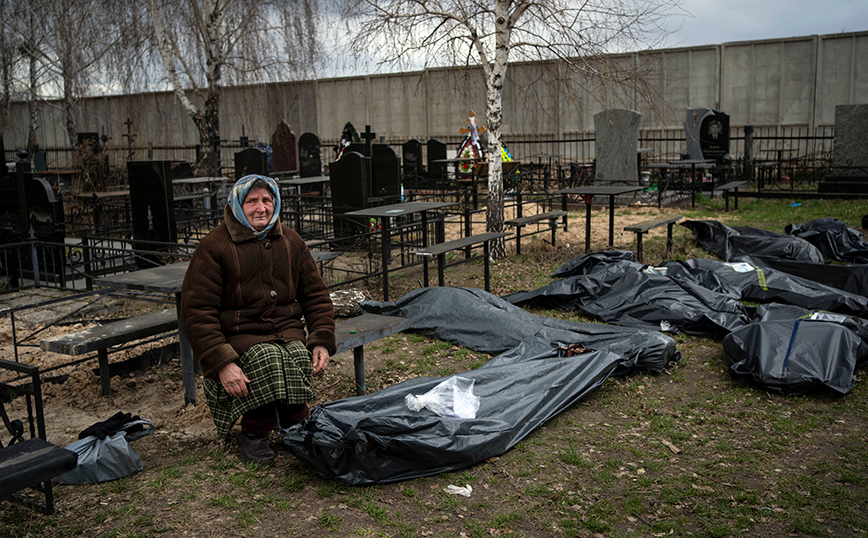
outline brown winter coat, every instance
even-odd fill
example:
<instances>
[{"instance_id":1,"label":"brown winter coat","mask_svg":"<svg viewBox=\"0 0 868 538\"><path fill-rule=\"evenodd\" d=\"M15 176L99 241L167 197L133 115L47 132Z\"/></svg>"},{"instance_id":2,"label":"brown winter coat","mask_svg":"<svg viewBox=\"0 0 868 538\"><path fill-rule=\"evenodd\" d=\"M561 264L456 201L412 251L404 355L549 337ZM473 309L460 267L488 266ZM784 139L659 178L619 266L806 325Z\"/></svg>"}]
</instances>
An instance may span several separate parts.
<instances>
[{"instance_id":1,"label":"brown winter coat","mask_svg":"<svg viewBox=\"0 0 868 538\"><path fill-rule=\"evenodd\" d=\"M296 232L276 222L265 239L257 240L252 231L238 221L227 206L224 212L224 223L213 230L201 241L192 257L182 286L181 301L185 332L205 376L216 380L220 370L253 344L277 341L303 341L310 350L317 346L325 346L331 355L336 352L334 310L327 287L319 274L312 255L302 239Z\"/></svg>"}]
</instances>

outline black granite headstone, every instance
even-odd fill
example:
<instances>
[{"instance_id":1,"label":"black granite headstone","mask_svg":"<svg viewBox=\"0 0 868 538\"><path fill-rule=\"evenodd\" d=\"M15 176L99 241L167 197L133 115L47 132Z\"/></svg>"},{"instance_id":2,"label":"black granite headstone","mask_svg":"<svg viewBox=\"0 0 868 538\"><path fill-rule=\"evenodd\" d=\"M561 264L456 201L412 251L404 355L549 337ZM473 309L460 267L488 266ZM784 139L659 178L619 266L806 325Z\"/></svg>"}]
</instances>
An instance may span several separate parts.
<instances>
[{"instance_id":1,"label":"black granite headstone","mask_svg":"<svg viewBox=\"0 0 868 538\"><path fill-rule=\"evenodd\" d=\"M298 172L299 168L299 161L297 137L290 127L285 121L281 120L271 137L272 155L272 171L278 176L290 174Z\"/></svg>"},{"instance_id":2,"label":"black granite headstone","mask_svg":"<svg viewBox=\"0 0 868 538\"><path fill-rule=\"evenodd\" d=\"M299 172L300 178L322 176L321 142L318 136L314 133L306 132L301 135L298 142L299 160Z\"/></svg>"},{"instance_id":3,"label":"black granite headstone","mask_svg":"<svg viewBox=\"0 0 868 538\"><path fill-rule=\"evenodd\" d=\"M706 108L691 109L687 108L687 118L684 124L688 159L699 160L710 159L720 161L729 155L730 125L729 115L721 112Z\"/></svg>"},{"instance_id":4,"label":"black granite headstone","mask_svg":"<svg viewBox=\"0 0 868 538\"><path fill-rule=\"evenodd\" d=\"M433 163L433 161L447 159L447 148L446 144L436 139L429 139L427 143L427 155L428 177L434 184L439 184L447 180L447 172L448 168L445 163Z\"/></svg>"},{"instance_id":5,"label":"black granite headstone","mask_svg":"<svg viewBox=\"0 0 868 538\"><path fill-rule=\"evenodd\" d=\"M371 181L369 186L368 197L374 203L371 205L381 205L387 203L396 203L400 201L401 182L400 167L400 160L396 151L391 147L385 144L371 144ZM348 146L347 151L353 151L364 155L364 143L355 143Z\"/></svg>"},{"instance_id":6,"label":"black granite headstone","mask_svg":"<svg viewBox=\"0 0 868 538\"><path fill-rule=\"evenodd\" d=\"M136 241L153 241L173 244L177 239L172 182L172 161L130 161L127 163L129 180L131 213L133 228L134 248L138 250L156 250L155 246ZM143 260L140 266L145 267L154 265Z\"/></svg>"},{"instance_id":7,"label":"black granite headstone","mask_svg":"<svg viewBox=\"0 0 868 538\"><path fill-rule=\"evenodd\" d=\"M402 151L403 165L402 169L405 184L416 186L419 180L424 174L422 143L417 139L410 139L402 145Z\"/></svg>"},{"instance_id":8,"label":"black granite headstone","mask_svg":"<svg viewBox=\"0 0 868 538\"><path fill-rule=\"evenodd\" d=\"M268 156L266 152L258 148L250 147L239 152L235 153L235 180L250 174L267 175L267 170Z\"/></svg>"},{"instance_id":9,"label":"black granite headstone","mask_svg":"<svg viewBox=\"0 0 868 538\"><path fill-rule=\"evenodd\" d=\"M367 165L365 157L360 153L346 149L339 160L330 163L330 185L335 236L337 238L349 237L363 232L366 227L365 219L345 217L344 213L368 207L368 194L370 190L370 185L367 176Z\"/></svg>"}]
</instances>

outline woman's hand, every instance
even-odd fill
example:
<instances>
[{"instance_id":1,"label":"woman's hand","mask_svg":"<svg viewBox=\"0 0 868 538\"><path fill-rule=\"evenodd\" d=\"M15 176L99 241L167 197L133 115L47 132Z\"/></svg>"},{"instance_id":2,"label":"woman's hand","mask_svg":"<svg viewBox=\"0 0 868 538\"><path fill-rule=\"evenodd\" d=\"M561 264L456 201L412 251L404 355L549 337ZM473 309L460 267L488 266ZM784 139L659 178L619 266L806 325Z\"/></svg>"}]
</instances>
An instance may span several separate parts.
<instances>
[{"instance_id":1,"label":"woman's hand","mask_svg":"<svg viewBox=\"0 0 868 538\"><path fill-rule=\"evenodd\" d=\"M232 362L223 367L218 374L222 385L225 391L232 396L240 398L248 395L248 391L247 385L251 382L236 363Z\"/></svg>"},{"instance_id":2,"label":"woman's hand","mask_svg":"<svg viewBox=\"0 0 868 538\"><path fill-rule=\"evenodd\" d=\"M328 364L329 358L329 351L323 346L315 346L312 351L312 363L314 368L313 375L318 376L323 374Z\"/></svg>"}]
</instances>

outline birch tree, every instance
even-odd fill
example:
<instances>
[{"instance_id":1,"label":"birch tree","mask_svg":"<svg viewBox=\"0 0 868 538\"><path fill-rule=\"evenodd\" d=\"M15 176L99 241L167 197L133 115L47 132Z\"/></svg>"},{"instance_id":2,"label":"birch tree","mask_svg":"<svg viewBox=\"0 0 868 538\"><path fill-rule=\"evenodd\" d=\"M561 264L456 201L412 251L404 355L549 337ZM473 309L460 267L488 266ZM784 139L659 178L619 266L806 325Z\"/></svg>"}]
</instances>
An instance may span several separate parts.
<instances>
[{"instance_id":1,"label":"birch tree","mask_svg":"<svg viewBox=\"0 0 868 538\"><path fill-rule=\"evenodd\" d=\"M227 83L248 83L290 79L306 72L316 58L318 48L317 33L317 3L313 0L183 0L176 2L148 1L148 10L153 30L153 38L170 87L183 109L195 125L204 151L197 166L199 173L218 172L220 131L219 114L221 88Z\"/></svg>"},{"instance_id":2,"label":"birch tree","mask_svg":"<svg viewBox=\"0 0 868 538\"><path fill-rule=\"evenodd\" d=\"M521 60L559 60L565 66L601 80L617 80L613 70L605 68L605 53L626 50L630 47L649 48L662 32L662 22L677 9L677 0L350 0L347 13L348 29L354 30L353 44L355 53L375 53L381 63L406 65L420 59L426 66L447 63L481 67L486 89L487 150L489 163L487 221L487 231L503 232L504 216L501 140L503 120L502 96L509 62ZM502 238L491 252L495 258L506 254Z\"/></svg>"}]
</instances>

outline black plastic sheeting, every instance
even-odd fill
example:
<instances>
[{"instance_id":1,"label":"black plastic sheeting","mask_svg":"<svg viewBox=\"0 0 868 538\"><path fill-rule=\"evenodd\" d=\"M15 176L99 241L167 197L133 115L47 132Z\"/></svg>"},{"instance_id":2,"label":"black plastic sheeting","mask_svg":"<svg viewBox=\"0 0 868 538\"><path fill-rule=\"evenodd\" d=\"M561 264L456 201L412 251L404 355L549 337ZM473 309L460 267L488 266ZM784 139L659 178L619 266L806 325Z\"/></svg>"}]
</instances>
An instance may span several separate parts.
<instances>
[{"instance_id":1,"label":"black plastic sheeting","mask_svg":"<svg viewBox=\"0 0 868 538\"><path fill-rule=\"evenodd\" d=\"M819 264L789 260L764 256L743 256L735 259L735 261L744 261L756 266L780 271L857 295L865 295L868 291L868 264Z\"/></svg>"},{"instance_id":2,"label":"black plastic sheeting","mask_svg":"<svg viewBox=\"0 0 868 538\"><path fill-rule=\"evenodd\" d=\"M862 233L854 229L847 227L845 223L837 219L831 218L820 218L801 225L797 224L791 224L785 227L785 233L804 239L819 249L824 256L833 260L861 264L868 264L868 242L865 241Z\"/></svg>"},{"instance_id":3,"label":"black plastic sheeting","mask_svg":"<svg viewBox=\"0 0 868 538\"><path fill-rule=\"evenodd\" d=\"M637 368L660 370L664 364L681 359L672 339L657 332L559 320L535 316L481 290L462 288L426 288L413 291L395 303L362 303L363 311L409 317L410 331L419 332L482 351L507 350L474 371L456 375L474 380L474 393L481 401L475 419L443 418L426 409L412 413L405 404L406 394L421 395L448 378L416 378L368 395L326 403L316 407L308 421L280 432L281 439L293 454L325 478L356 485L393 482L460 469L505 452L544 423L587 395L612 375ZM568 357L565 348L580 343L588 352Z\"/></svg>"},{"instance_id":4,"label":"black plastic sheeting","mask_svg":"<svg viewBox=\"0 0 868 538\"><path fill-rule=\"evenodd\" d=\"M781 234L751 227L730 227L717 221L707 220L688 220L679 224L690 229L696 240L702 247L726 261L733 261L736 257L746 255L760 255L813 263L823 263L824 259L821 251L805 239L792 235Z\"/></svg>"},{"instance_id":5,"label":"black plastic sheeting","mask_svg":"<svg viewBox=\"0 0 868 538\"><path fill-rule=\"evenodd\" d=\"M575 311L598 318L606 322L630 327L654 329L669 332L678 332L722 338L727 333L750 322L755 310L739 302L739 294L718 285L719 290L708 289L696 279L674 279L636 261L632 253L617 251L592 253L575 258L567 262L553 274L564 277L536 290L518 292L504 296L504 300L519 306Z\"/></svg>"},{"instance_id":6,"label":"black plastic sheeting","mask_svg":"<svg viewBox=\"0 0 868 538\"><path fill-rule=\"evenodd\" d=\"M533 345L520 347L496 357L475 371L457 374L475 381L473 393L481 399L475 420L441 417L426 409L411 413L404 402L406 394L423 395L446 378L416 378L371 394L326 403L316 407L309 419L299 425L280 432L282 441L296 457L325 479L337 479L349 485L366 485L399 481L461 469L506 452L535 429L597 388L616 368L621 357L606 351L599 351L566 358L557 356L557 349Z\"/></svg>"},{"instance_id":7,"label":"black plastic sheeting","mask_svg":"<svg viewBox=\"0 0 868 538\"><path fill-rule=\"evenodd\" d=\"M410 320L410 331L430 336L478 351L495 354L514 348L522 343L537 342L544 346L556 346L565 347L573 343L580 343L593 349L604 349L621 356L617 376L635 369L660 373L667 363L681 359L672 338L658 332L590 323L575 322L535 315L511 304L505 300L482 290L469 288L444 288L415 289L396 302L366 302L361 305L365 312L405 317Z\"/></svg>"},{"instance_id":8,"label":"black plastic sheeting","mask_svg":"<svg viewBox=\"0 0 868 538\"><path fill-rule=\"evenodd\" d=\"M775 302L812 309L823 310L858 316L868 315L868 297L849 293L821 283L773 269L752 264L749 257L740 262L723 262L707 259L694 259L686 261L666 261L659 266L665 268L667 276L677 281L690 281L711 290L730 295L738 299L763 303Z\"/></svg>"},{"instance_id":9,"label":"black plastic sheeting","mask_svg":"<svg viewBox=\"0 0 868 538\"><path fill-rule=\"evenodd\" d=\"M763 320L752 323L727 335L722 344L725 352L731 363L730 370L731 374L780 394L807 394L825 388L841 394L849 392L855 384L855 370L864 367L868 358L868 330L861 319L834 313L816 312L794 318L792 308L767 312Z\"/></svg>"}]
</instances>

